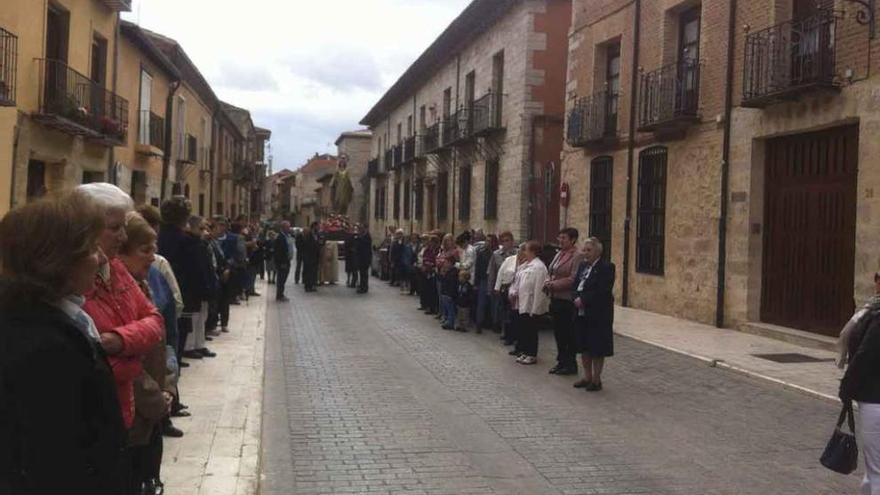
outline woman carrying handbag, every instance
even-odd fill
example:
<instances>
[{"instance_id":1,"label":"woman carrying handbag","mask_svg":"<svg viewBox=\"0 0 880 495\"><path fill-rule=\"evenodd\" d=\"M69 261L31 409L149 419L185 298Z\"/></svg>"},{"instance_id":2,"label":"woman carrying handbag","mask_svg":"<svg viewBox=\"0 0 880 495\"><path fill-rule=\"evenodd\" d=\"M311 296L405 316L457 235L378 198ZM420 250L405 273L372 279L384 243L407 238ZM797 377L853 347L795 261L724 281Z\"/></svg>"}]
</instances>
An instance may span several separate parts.
<instances>
[{"instance_id":1,"label":"woman carrying handbag","mask_svg":"<svg viewBox=\"0 0 880 495\"><path fill-rule=\"evenodd\" d=\"M875 311L863 318L848 340L848 365L839 390L839 396L845 405L854 401L858 403L860 419L857 433L864 455L866 472L861 487L860 495L880 495L880 312Z\"/></svg>"}]
</instances>

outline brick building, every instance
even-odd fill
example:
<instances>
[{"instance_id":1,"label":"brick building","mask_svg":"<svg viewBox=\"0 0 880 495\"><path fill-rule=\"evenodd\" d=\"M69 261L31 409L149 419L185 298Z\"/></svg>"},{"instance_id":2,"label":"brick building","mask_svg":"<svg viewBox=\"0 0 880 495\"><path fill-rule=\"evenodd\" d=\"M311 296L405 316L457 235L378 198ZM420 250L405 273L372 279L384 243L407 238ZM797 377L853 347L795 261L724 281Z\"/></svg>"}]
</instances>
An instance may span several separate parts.
<instances>
[{"instance_id":1,"label":"brick building","mask_svg":"<svg viewBox=\"0 0 880 495\"><path fill-rule=\"evenodd\" d=\"M459 232L469 227L488 230L513 229L518 238L554 238L558 224L559 159L563 136L565 68L572 2L566 0L474 0L403 74L360 122L373 131L370 173L370 228L374 239L383 239L386 228L399 227L409 231L425 231L437 228L447 232Z\"/></svg>"},{"instance_id":2,"label":"brick building","mask_svg":"<svg viewBox=\"0 0 880 495\"><path fill-rule=\"evenodd\" d=\"M874 249L880 234L873 191L878 184L876 143L867 137L878 125L878 106L871 87L876 69L870 55L878 46L859 4L844 0L703 0L595 0L574 2L568 71L566 137L562 177L570 192L561 220L604 240L611 260L618 266L617 300L636 307L719 325L768 330L777 325L820 334L834 334L851 313L854 303L871 293L872 274L880 260Z\"/></svg>"}]
</instances>

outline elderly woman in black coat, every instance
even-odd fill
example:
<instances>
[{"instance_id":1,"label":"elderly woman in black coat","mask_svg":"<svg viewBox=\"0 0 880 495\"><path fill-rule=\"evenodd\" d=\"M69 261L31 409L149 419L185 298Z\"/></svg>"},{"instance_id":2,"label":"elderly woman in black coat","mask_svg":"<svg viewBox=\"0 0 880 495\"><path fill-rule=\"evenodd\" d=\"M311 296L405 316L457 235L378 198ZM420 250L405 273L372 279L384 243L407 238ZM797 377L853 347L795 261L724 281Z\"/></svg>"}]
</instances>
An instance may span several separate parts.
<instances>
[{"instance_id":1,"label":"elderly woman in black coat","mask_svg":"<svg viewBox=\"0 0 880 495\"><path fill-rule=\"evenodd\" d=\"M603 245L597 238L588 238L583 247L584 260L580 263L575 278L574 302L577 313L575 320L575 331L578 350L581 354L584 373L584 378L574 384L575 388L583 388L588 391L602 391L601 377L605 358L613 355L613 327L614 305L613 287L615 279L615 265L602 258Z\"/></svg>"},{"instance_id":2,"label":"elderly woman in black coat","mask_svg":"<svg viewBox=\"0 0 880 495\"><path fill-rule=\"evenodd\" d=\"M125 492L126 464L123 457L126 433L117 397L115 380L103 344L110 348L112 338L99 335L94 323L81 308L84 294L91 291L100 266L107 261L96 244L104 229L105 214L86 195L75 193L67 196L30 203L7 214L0 224L0 358L0 493L12 495L45 495L63 493L99 495L118 495Z\"/></svg>"}]
</instances>

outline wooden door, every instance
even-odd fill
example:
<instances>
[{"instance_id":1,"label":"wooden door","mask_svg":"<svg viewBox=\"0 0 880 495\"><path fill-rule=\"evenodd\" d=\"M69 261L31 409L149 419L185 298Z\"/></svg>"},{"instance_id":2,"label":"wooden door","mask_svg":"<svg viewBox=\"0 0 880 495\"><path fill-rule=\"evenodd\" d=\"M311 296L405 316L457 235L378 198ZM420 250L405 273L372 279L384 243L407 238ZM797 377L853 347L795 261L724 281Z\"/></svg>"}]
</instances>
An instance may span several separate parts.
<instances>
[{"instance_id":1,"label":"wooden door","mask_svg":"<svg viewBox=\"0 0 880 495\"><path fill-rule=\"evenodd\" d=\"M530 238L543 244L554 243L559 230L559 202L560 176L557 163L552 161L541 163L535 163L533 177L530 185L531 191L531 199Z\"/></svg>"},{"instance_id":2,"label":"wooden door","mask_svg":"<svg viewBox=\"0 0 880 495\"><path fill-rule=\"evenodd\" d=\"M765 178L765 205L763 275L761 310L761 321L828 335L836 335L853 310L856 195L858 160L858 126L849 126L775 139L768 143Z\"/></svg>"}]
</instances>

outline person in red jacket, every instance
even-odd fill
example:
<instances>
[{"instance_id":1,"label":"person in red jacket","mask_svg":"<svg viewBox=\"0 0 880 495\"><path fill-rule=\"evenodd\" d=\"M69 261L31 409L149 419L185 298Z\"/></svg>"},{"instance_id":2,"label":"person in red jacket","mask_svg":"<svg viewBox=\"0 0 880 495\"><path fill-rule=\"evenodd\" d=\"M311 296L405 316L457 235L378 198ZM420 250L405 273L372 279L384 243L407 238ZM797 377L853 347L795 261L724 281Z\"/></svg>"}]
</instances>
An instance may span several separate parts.
<instances>
[{"instance_id":1,"label":"person in red jacket","mask_svg":"<svg viewBox=\"0 0 880 495\"><path fill-rule=\"evenodd\" d=\"M89 196L104 210L106 224L98 242L109 262L100 268L93 290L86 294L84 309L94 321L102 340L102 344L108 355L116 383L121 412L126 428L131 428L134 415L133 382L143 371L142 358L162 340L164 333L164 322L155 306L148 300L117 255L126 238L125 229L125 214L133 209L133 203L130 197L116 186L105 183L95 183L80 186L77 190Z\"/></svg>"}]
</instances>

